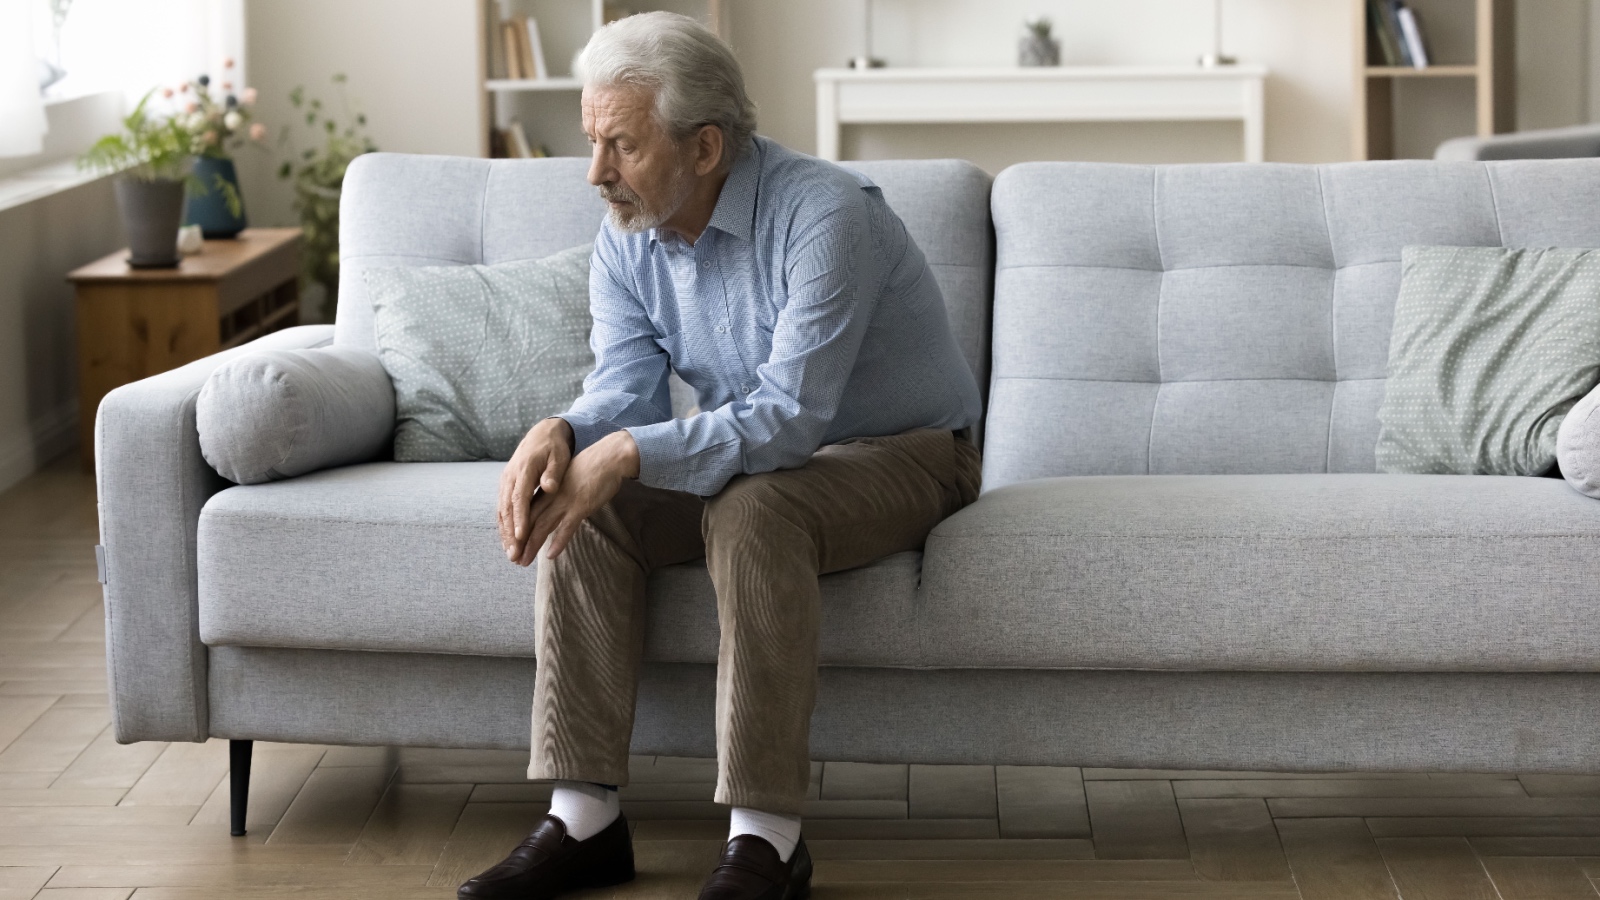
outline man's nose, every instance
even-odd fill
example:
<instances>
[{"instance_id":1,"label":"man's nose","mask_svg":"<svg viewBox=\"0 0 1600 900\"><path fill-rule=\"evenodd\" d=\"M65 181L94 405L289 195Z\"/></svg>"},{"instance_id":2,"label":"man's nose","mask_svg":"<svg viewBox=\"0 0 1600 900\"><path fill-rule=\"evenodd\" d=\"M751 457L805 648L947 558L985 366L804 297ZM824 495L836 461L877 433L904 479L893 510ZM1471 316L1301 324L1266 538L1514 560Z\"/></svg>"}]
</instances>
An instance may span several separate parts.
<instances>
[{"instance_id":1,"label":"man's nose","mask_svg":"<svg viewBox=\"0 0 1600 900\"><path fill-rule=\"evenodd\" d=\"M603 184L616 181L616 173L606 157L606 153L602 148L597 146L593 151L590 167L587 174L587 181L593 186L598 187Z\"/></svg>"}]
</instances>

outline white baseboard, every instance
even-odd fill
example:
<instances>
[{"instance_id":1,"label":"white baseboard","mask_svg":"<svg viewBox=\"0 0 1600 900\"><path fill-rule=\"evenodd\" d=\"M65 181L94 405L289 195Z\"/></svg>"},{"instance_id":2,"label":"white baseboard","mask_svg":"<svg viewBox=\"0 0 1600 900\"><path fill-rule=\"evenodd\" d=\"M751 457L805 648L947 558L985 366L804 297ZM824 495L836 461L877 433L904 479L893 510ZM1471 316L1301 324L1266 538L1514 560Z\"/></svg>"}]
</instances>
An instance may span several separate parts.
<instances>
[{"instance_id":1,"label":"white baseboard","mask_svg":"<svg viewBox=\"0 0 1600 900\"><path fill-rule=\"evenodd\" d=\"M0 491L4 491L30 475L42 466L77 447L78 409L75 401L33 419L25 431L0 442Z\"/></svg>"}]
</instances>

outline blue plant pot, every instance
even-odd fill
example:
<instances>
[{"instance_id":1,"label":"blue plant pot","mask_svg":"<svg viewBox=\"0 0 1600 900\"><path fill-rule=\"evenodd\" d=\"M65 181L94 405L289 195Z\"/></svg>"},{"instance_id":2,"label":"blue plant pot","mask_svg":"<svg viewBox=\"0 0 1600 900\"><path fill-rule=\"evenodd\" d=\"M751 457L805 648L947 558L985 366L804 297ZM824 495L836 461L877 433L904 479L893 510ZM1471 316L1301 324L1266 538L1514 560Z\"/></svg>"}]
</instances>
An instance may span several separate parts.
<instances>
[{"instance_id":1,"label":"blue plant pot","mask_svg":"<svg viewBox=\"0 0 1600 900\"><path fill-rule=\"evenodd\" d=\"M200 156L195 159L193 174L203 188L203 192L191 186L185 203L184 225L199 225L205 238L210 239L234 238L248 225L241 198L238 216L234 215L228 206L226 190L222 188L222 182L231 185L233 193L238 194L238 181L234 163L231 159Z\"/></svg>"}]
</instances>

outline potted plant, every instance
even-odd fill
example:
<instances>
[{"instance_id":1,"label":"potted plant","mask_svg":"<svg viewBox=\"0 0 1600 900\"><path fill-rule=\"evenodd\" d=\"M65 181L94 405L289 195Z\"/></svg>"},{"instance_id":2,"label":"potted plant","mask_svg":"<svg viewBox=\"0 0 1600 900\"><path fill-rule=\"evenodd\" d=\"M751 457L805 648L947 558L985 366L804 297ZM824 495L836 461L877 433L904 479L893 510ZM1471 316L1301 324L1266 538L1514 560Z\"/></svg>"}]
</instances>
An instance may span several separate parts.
<instances>
[{"instance_id":1,"label":"potted plant","mask_svg":"<svg viewBox=\"0 0 1600 900\"><path fill-rule=\"evenodd\" d=\"M192 181L184 215L184 224L199 225L206 239L232 238L248 226L231 151L241 143L236 137L248 127L250 139L258 141L265 137L265 125L249 123L256 96L254 89L248 88L235 95L231 81L224 80L219 87L224 92L220 100L211 93L211 77L202 74L193 82L180 86L179 93L193 95L186 102L181 120L193 136L195 155ZM234 61L228 58L223 66L230 71L234 67Z\"/></svg>"},{"instance_id":2,"label":"potted plant","mask_svg":"<svg viewBox=\"0 0 1600 900\"><path fill-rule=\"evenodd\" d=\"M342 121L328 112L320 99L307 97L303 87L296 87L290 94L291 105L303 112L304 124L320 143L296 151L279 166L279 178L293 182L293 207L299 217L303 231L301 256L306 280L322 289L324 298L320 304L307 303L305 308L312 313L303 320L331 321L336 310L339 269L339 210L343 179L350 162L358 156L378 149L365 132L367 120L364 114L352 114L343 88L347 77L342 73L332 76L342 106ZM288 150L292 135L286 124L279 144Z\"/></svg>"},{"instance_id":3,"label":"potted plant","mask_svg":"<svg viewBox=\"0 0 1600 900\"><path fill-rule=\"evenodd\" d=\"M130 248L129 264L135 267L170 267L178 265L177 234L183 208L184 193L192 155L192 135L174 116L154 117L148 109L153 90L145 95L123 121L123 131L100 138L79 161L81 166L104 172L121 172L113 187Z\"/></svg>"}]
</instances>

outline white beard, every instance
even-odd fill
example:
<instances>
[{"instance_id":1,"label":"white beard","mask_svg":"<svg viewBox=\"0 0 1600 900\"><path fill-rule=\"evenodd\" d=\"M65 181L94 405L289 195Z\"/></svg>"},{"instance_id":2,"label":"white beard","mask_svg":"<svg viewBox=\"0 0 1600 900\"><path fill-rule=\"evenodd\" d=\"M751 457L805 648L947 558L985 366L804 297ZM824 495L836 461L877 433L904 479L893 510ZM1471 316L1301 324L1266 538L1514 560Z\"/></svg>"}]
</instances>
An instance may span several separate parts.
<instances>
[{"instance_id":1,"label":"white beard","mask_svg":"<svg viewBox=\"0 0 1600 900\"><path fill-rule=\"evenodd\" d=\"M603 199L624 201L631 205L631 212L625 213L614 207L608 208L608 220L614 228L625 233L638 234L660 226L679 210L692 192L692 185L688 177L686 168L678 168L673 175L667 191L667 199L660 208L648 204L638 195L620 183L600 186L599 191Z\"/></svg>"}]
</instances>

